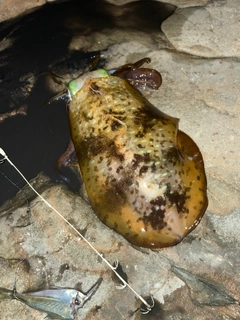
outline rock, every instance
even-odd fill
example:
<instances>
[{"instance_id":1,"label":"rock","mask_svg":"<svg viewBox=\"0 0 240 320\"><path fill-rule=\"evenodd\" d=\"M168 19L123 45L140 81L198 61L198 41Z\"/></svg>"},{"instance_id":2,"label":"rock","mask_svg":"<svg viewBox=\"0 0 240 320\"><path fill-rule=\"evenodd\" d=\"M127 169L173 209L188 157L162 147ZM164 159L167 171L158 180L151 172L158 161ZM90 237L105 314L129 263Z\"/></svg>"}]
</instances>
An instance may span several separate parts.
<instances>
[{"instance_id":1,"label":"rock","mask_svg":"<svg viewBox=\"0 0 240 320\"><path fill-rule=\"evenodd\" d=\"M47 3L56 2L60 0L40 0L38 1L30 0L22 2L17 0L2 0L0 3L0 22L2 22L16 17L20 15L25 14L31 10L33 10ZM209 0L165 0L159 1L158 2L162 3L166 3L174 5L180 8L196 6L203 6L209 3ZM115 5L119 7L126 5L130 3L131 4L134 2L140 2L140 0L105 0L102 6L103 6L107 3ZM93 5L94 8L94 2ZM158 1L153 1L156 2ZM123 10L124 12L124 7Z\"/></svg>"},{"instance_id":2,"label":"rock","mask_svg":"<svg viewBox=\"0 0 240 320\"><path fill-rule=\"evenodd\" d=\"M103 50L108 47L114 44L116 39L118 39L118 43L123 43L123 45L129 41L131 43L134 37L134 46L137 52L138 48L142 41L149 46L149 49L153 49L156 48L156 42L160 46L168 47L173 48L171 45L162 34L158 32L150 34L148 34L144 31L139 31L134 29L122 30L118 28L113 28L104 30L104 33L97 31L92 33L91 37L88 35L85 36L81 35L77 35L72 38L70 45L70 50L95 50L95 51L99 50ZM109 56L103 51L102 55L105 57Z\"/></svg>"},{"instance_id":3,"label":"rock","mask_svg":"<svg viewBox=\"0 0 240 320\"><path fill-rule=\"evenodd\" d=\"M190 288L191 292L191 297L194 304L198 305L219 306L223 306L237 303L236 300L224 292L226 290L219 284L214 282L192 274L181 268L173 267L172 272L178 277L185 282L188 287Z\"/></svg>"},{"instance_id":4,"label":"rock","mask_svg":"<svg viewBox=\"0 0 240 320\"><path fill-rule=\"evenodd\" d=\"M219 319L228 319L229 314L237 318L240 314L239 307L235 304L227 305L221 301L228 296L238 300L239 279L237 273L232 271L239 269L239 244L231 239L225 239L224 243L213 230L217 225L213 225L211 213L207 213L198 227L177 246L156 252L147 249L133 248L127 241L100 222L86 202L63 186L55 186L45 191L42 196L54 207L111 263L117 260L127 276L128 282L136 292L144 297L153 294L157 307L153 311L152 315L160 311L167 319L171 319L172 314L181 313L184 320L186 317L202 319L213 316L213 311L204 306L212 302L198 290L198 280L193 283L193 291L189 297L183 282L171 272L173 266L183 268L185 272L197 275L206 282L206 291L214 284L215 296L222 295L218 301L218 309ZM4 230L0 235L0 266L1 288L12 289L16 275L18 292L33 291L44 289L54 286L63 287L76 287L85 293L99 277L103 277L103 282L94 296L78 313L76 319L122 319L134 312L141 303L134 295L129 288L118 290L111 270L107 267L90 247L54 212L42 202L36 199L32 201L32 210L28 213L24 207L0 217L0 230ZM17 301L1 300L0 319L7 319L17 313L22 319L33 318L44 319L45 314L29 308ZM193 297L198 300L198 305L193 307L192 302ZM140 315L137 311L132 319L139 319ZM185 297L184 301L178 297Z\"/></svg>"},{"instance_id":5,"label":"rock","mask_svg":"<svg viewBox=\"0 0 240 320\"><path fill-rule=\"evenodd\" d=\"M180 8L189 7L205 6L206 5L212 0L206 0L153 0L156 1L164 3L168 3L176 6ZM108 2L117 5L124 5L128 3L135 2L140 2L140 0L105 0Z\"/></svg>"},{"instance_id":6,"label":"rock","mask_svg":"<svg viewBox=\"0 0 240 320\"><path fill-rule=\"evenodd\" d=\"M31 0L25 1L7 0L4 0L0 1L0 22L2 22L13 18L29 10L37 7L42 5L46 3L46 0L32 1Z\"/></svg>"},{"instance_id":7,"label":"rock","mask_svg":"<svg viewBox=\"0 0 240 320\"><path fill-rule=\"evenodd\" d=\"M238 35L240 31L239 11L238 8L239 2L237 0L214 2L208 6L200 8L188 8L179 10L162 24L161 28L164 33L173 46L179 51L198 56L210 58L213 57L240 57L240 41Z\"/></svg>"},{"instance_id":8,"label":"rock","mask_svg":"<svg viewBox=\"0 0 240 320\"><path fill-rule=\"evenodd\" d=\"M156 42L165 46L169 46L169 43L160 31L160 27L161 23L175 11L176 7L173 5L166 3L152 1L150 2L133 2L120 6L116 5L112 5L106 2L105 6L105 10L108 14L111 13L111 17L108 18L108 24L104 21L99 21L104 26L104 31L100 28L93 28L89 25L86 31L82 33L75 33L70 44L70 50L78 50L82 49L89 50L103 50L115 43L117 38L117 43L125 42L129 40L135 39L135 45L137 51L137 44L142 42L149 44L150 48L156 47ZM76 19L71 19L73 23L69 23L69 30L72 26L75 28L83 28L82 23L78 18ZM88 29L91 30L91 37L89 34ZM87 20L85 24L89 24Z\"/></svg>"},{"instance_id":9,"label":"rock","mask_svg":"<svg viewBox=\"0 0 240 320\"><path fill-rule=\"evenodd\" d=\"M22 2L15 0L2 0L0 3L0 22L15 18L15 17L26 14L30 12L47 3L60 2L62 1L58 0L39 0L41 1L30 0ZM146 2L145 4L140 1L126 1L122 0L118 1L110 0L91 0L89 1L92 11L101 11L102 8L108 8L107 11L108 13L112 11L117 11L117 16L125 15L128 10L129 9L133 8L137 10L143 6L146 6ZM174 7L170 3L170 1L159 1L159 3L156 1L151 1L150 7L154 6L163 7ZM151 14L153 15L157 14L161 15L164 10L156 10ZM173 5L177 5L178 0L172 0ZM201 0L201 4L203 5L206 0ZM145 12L146 13L145 17L149 14L148 9ZM143 12L142 21L144 23L144 11ZM83 9L86 5L86 2L82 4ZM191 0L193 4L197 1L195 0ZM125 21L123 18L122 20L123 24ZM139 2L138 4L134 2Z\"/></svg>"},{"instance_id":10,"label":"rock","mask_svg":"<svg viewBox=\"0 0 240 320\"><path fill-rule=\"evenodd\" d=\"M4 214L0 215L0 287L11 290L16 276L18 292L43 289L53 286L78 288L85 293L102 276L103 281L96 293L77 314L76 320L85 319L126 319L129 315L132 320L165 319L216 319L221 320L240 319L239 298L240 241L238 229L240 212L240 118L239 109L240 65L236 55L232 57L225 52L238 52L232 44L222 52L222 42L211 58L199 57L201 52L196 50L196 56L189 54L189 43L202 43L204 34L194 33L188 25L188 33L179 34L182 46L179 50L173 47L171 37L167 38L157 30L152 28L148 31L143 29L136 30L131 24L130 28L117 26L98 30L89 29L88 37L74 29L75 35L67 44L75 48L84 43L88 49L104 48L102 55L106 60L106 68L110 69L149 56L152 60L150 66L161 72L163 79L163 84L158 91L142 91L147 98L164 112L180 119L180 128L194 139L202 151L207 173L208 185L209 207L202 220L195 230L176 246L164 249L159 252L133 247L122 237L102 224L95 215L88 203L62 185L51 186L47 179L43 179L44 189L38 186L42 196L54 206L77 230L81 232L112 265L117 259L130 285L138 294L147 299L152 294L155 300L155 306L149 314L141 315L138 309L141 302L128 287L118 291L116 281L111 270L91 248L53 211L42 202L30 195L31 208L28 212L28 204L22 196L4 204ZM208 40L209 45L216 35L225 35L225 44L228 40L225 26L231 11L234 20L238 6L237 2L231 1L227 2L212 2L205 8L193 8L180 10L177 14L192 12L196 22L196 30L203 30L202 14L210 13L215 24L221 12L224 20ZM46 314L29 308L15 300L0 300L0 318L4 320L18 318L22 320L31 319L44 319ZM163 23L163 30L168 37L165 27L171 22L171 29L177 29L178 22L175 16ZM197 3L196 2L182 0L181 5ZM28 159L32 151L20 156ZM172 271L181 270L182 278ZM45 152L38 161L46 157ZM229 40L234 34L229 32ZM67 16L65 22L71 20Z\"/></svg>"},{"instance_id":11,"label":"rock","mask_svg":"<svg viewBox=\"0 0 240 320\"><path fill-rule=\"evenodd\" d=\"M210 218L211 223L213 224L214 232L216 232L217 233L219 238L224 242L235 243L240 243L240 235L236 226L240 225L240 212L239 208L234 210L230 214L226 216L212 215Z\"/></svg>"},{"instance_id":12,"label":"rock","mask_svg":"<svg viewBox=\"0 0 240 320\"><path fill-rule=\"evenodd\" d=\"M191 7L198 7L207 5L208 3L212 1L213 0L161 0L162 1L160 2L165 2L170 3L177 6L178 8ZM157 0L157 1L161 1L159 0Z\"/></svg>"}]
</instances>

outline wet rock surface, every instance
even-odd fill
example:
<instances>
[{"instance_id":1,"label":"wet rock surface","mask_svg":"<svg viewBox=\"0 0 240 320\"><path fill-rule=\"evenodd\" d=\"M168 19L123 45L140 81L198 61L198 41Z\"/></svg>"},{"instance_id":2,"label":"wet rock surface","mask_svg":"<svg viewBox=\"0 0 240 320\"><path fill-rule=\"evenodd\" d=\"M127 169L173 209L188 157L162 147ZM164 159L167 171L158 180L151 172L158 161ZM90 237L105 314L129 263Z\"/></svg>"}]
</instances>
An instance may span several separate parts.
<instances>
[{"instance_id":1,"label":"wet rock surface","mask_svg":"<svg viewBox=\"0 0 240 320\"><path fill-rule=\"evenodd\" d=\"M80 231L111 264L117 259L131 286L144 298L153 295L156 305L150 313L143 315L137 309L141 303L128 288L120 290L116 288L119 284L113 276L112 272L90 248L48 207L25 189L31 208L21 190L13 200L1 207L0 224L0 287L12 289L16 274L18 292L34 291L55 286L77 288L86 293L100 276L103 281L94 296L78 312L76 319L127 319L189 319L240 319L239 299L240 239L238 229L240 222L239 177L240 167L239 75L240 67L238 58L239 48L237 42L224 46L221 40L227 41L238 37L237 29L226 28L229 18L235 18L239 9L236 1L201 2L208 7L186 8L187 2L191 7L195 1L181 1L182 10L175 13L162 24L163 33L155 27L147 31L145 20L142 29L129 22L126 17L122 23L113 6L104 28L93 27L84 33L84 20L80 29L81 17L77 25L72 24L71 30L55 60L53 55L44 62L45 52L40 45L36 62L29 63L22 74L17 74L11 49L18 50L14 43L1 51L1 65L9 71L7 80L13 83L21 77L26 74L32 75L55 67L63 75L84 67L91 58L85 58L84 64L62 64L65 55L74 49L103 50L101 54L105 61L106 68L110 69L147 56L151 58L151 67L162 73L163 83L158 91L143 91L144 95L156 106L169 115L180 118L180 129L190 135L198 145L203 154L208 182L209 207L199 226L178 245L156 252L131 246L126 240L100 222L87 202L63 185L54 185L44 174L35 179L35 186L42 196ZM28 116L18 115L0 123L0 145L17 166L23 157L27 163L30 155L39 165L34 172L36 177L46 161L54 168L56 158L46 157L43 147L36 158L34 150L26 144L21 150L27 151L15 153L8 151L8 145L14 150L14 141L10 140L9 127L13 135L21 136L21 130L15 131L23 118L27 121L30 112L34 112L38 94L32 95L21 91L12 91L11 85L8 94L6 89L2 114L9 111L9 101L17 108L26 103ZM44 319L45 314L27 307L16 300L1 300L0 305L0 319ZM49 81L29 82L23 88L30 86L33 91L37 83L44 97L51 97L54 93ZM221 16L221 24L212 24L213 32L208 34L204 31L210 20L204 26L201 20L206 12L214 21ZM13 169L9 170L11 180L21 187L25 185ZM56 121L52 122L49 131L55 131L54 141L59 141L58 133L54 127ZM178 14L186 19L180 33ZM64 27L58 35L58 41L66 35ZM66 15L62 22L70 22L72 15ZM3 41L11 40L10 28ZM127 8L131 13L136 12L136 22L140 11ZM202 49L203 42L208 49L207 57ZM4 163L0 168L5 174L8 166ZM62 151L66 147L68 136L67 131ZM0 174L1 185L5 183L6 178ZM188 25L194 17L194 28ZM65 107L62 101L62 113L64 118ZM99 22L103 18L98 10ZM7 186L0 193L7 193ZM34 134L29 128L27 135ZM7 88L5 80L1 83ZM62 43L55 41L54 46ZM199 43L200 47L196 48L195 43ZM20 48L24 52L25 44ZM146 4L151 7L151 0ZM217 39L218 46L213 45ZM41 60L39 68L37 60Z\"/></svg>"}]
</instances>

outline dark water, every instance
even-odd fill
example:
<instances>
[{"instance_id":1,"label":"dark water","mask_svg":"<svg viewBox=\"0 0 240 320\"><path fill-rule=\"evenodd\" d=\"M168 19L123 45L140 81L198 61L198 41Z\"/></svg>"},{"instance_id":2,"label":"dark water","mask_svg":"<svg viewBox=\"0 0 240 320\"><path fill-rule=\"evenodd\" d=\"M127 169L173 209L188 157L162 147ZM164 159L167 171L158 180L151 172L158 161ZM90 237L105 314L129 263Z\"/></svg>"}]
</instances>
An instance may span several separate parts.
<instances>
[{"instance_id":1,"label":"dark water","mask_svg":"<svg viewBox=\"0 0 240 320\"><path fill-rule=\"evenodd\" d=\"M131 28L148 32L159 30L161 22L174 12L175 6L152 1L141 1L122 6L116 6L100 0L91 0L85 1L77 0L47 4L23 17L0 24L0 41L5 42L9 38L13 44L0 52L0 115L11 110L23 106L27 107L27 116L17 115L0 122L0 146L14 163L29 180L42 171L46 174L55 182L61 182L61 178L55 171L55 164L57 159L65 150L69 140L69 132L65 101L56 101L49 105L43 104L55 94L48 88L46 76L37 76L46 71L53 71L62 74L75 74L84 69L98 52L69 51L69 44L73 36L82 34L91 37L92 32L114 27L126 29ZM0 205L6 200L12 197L18 190L0 172ZM23 180L11 166L5 162L0 168L4 173L20 187L25 184ZM34 79L33 88L31 80Z\"/></svg>"}]
</instances>

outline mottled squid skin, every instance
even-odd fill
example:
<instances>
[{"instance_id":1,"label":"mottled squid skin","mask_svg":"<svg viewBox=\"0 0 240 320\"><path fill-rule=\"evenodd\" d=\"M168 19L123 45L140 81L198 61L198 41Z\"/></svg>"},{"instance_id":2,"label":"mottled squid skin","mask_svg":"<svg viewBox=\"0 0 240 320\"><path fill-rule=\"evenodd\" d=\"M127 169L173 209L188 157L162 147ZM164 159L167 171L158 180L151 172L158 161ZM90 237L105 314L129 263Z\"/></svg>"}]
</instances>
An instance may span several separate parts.
<instances>
[{"instance_id":1,"label":"mottled squid skin","mask_svg":"<svg viewBox=\"0 0 240 320\"><path fill-rule=\"evenodd\" d=\"M206 180L202 156L197 146L190 137L178 129L178 119L168 116L156 108L125 80L114 76L108 76L99 78L90 78L86 80L82 88L73 96L69 106L69 118L72 137L89 200L93 209L100 220L136 246L158 249L176 244L197 226L207 207Z\"/></svg>"}]
</instances>

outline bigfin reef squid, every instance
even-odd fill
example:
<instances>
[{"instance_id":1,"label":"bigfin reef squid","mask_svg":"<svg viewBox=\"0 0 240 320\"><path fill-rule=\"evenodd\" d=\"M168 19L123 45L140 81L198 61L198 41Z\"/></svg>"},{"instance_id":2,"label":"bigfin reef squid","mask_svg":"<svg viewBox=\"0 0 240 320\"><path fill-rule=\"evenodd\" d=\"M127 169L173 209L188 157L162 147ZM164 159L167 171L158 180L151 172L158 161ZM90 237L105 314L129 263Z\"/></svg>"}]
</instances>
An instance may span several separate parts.
<instances>
[{"instance_id":1,"label":"bigfin reef squid","mask_svg":"<svg viewBox=\"0 0 240 320\"><path fill-rule=\"evenodd\" d=\"M102 222L126 238L131 244L156 250L177 244L198 225L208 205L207 192L207 184L202 155L196 143L186 134L178 129L179 120L164 113L150 103L140 92L136 87L156 89L161 85L162 79L160 74L156 70L145 68L140 68L144 62L150 62L149 57L132 64L128 64L112 72L101 69L85 73L80 77L68 83L68 88L70 100L68 107L71 136L89 201L95 213Z\"/></svg>"}]
</instances>

